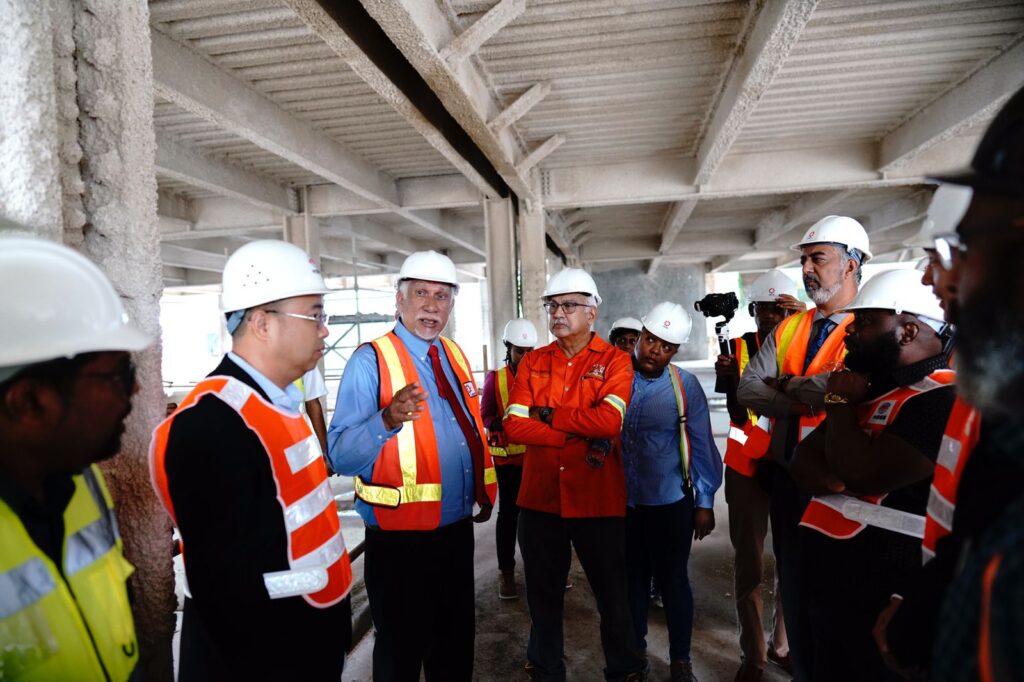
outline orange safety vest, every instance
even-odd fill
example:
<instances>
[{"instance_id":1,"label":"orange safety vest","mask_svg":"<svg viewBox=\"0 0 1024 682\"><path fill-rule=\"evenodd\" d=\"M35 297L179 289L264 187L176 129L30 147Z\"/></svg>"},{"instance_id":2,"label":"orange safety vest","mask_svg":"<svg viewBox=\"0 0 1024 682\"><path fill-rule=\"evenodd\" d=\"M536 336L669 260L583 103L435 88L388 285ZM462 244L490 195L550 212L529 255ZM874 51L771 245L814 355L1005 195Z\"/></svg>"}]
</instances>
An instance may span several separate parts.
<instances>
[{"instance_id":1,"label":"orange safety vest","mask_svg":"<svg viewBox=\"0 0 1024 682\"><path fill-rule=\"evenodd\" d=\"M810 376L840 369L846 353L845 342L846 329L853 320L852 313L834 328L804 371L804 365L814 319L815 307L788 317L778 324L773 333L776 346L777 375ZM761 416L754 424L742 451L743 455L751 459L761 459L767 454L772 433L777 419ZM825 414L823 410L813 415L799 417L797 442L801 441L824 420Z\"/></svg>"},{"instance_id":2,"label":"orange safety vest","mask_svg":"<svg viewBox=\"0 0 1024 682\"><path fill-rule=\"evenodd\" d=\"M424 402L420 419L403 423L397 435L386 441L374 464L371 482L356 476L354 480L356 497L373 507L378 525L385 530L432 530L439 526L441 514L441 471L438 446L429 407ZM393 331L371 342L376 352L380 381L379 406L383 408L390 404L395 393L419 378L411 356L399 337ZM462 394L482 443L484 462L483 476L486 495L492 504L496 497L497 479L493 463L487 447L476 385L464 353L454 341L440 337L446 355L459 383Z\"/></svg>"},{"instance_id":3,"label":"orange safety vest","mask_svg":"<svg viewBox=\"0 0 1024 682\"><path fill-rule=\"evenodd\" d=\"M748 419L743 426L730 421L724 463L737 472L748 477L752 477L756 474L758 457L750 457L744 454L744 447L757 422L758 417L754 411L747 409ZM750 355L748 345L743 337L732 339L734 346L734 353L737 359L740 377L749 363ZM768 452L766 446L762 452L761 457ZM761 344L758 339L758 351ZM755 332L755 341L757 336Z\"/></svg>"},{"instance_id":4,"label":"orange safety vest","mask_svg":"<svg viewBox=\"0 0 1024 682\"><path fill-rule=\"evenodd\" d=\"M856 406L858 421L861 428L873 438L878 436L886 427L892 423L907 400L923 393L952 384L955 380L956 372L946 369L940 369L914 384L895 388L870 401ZM845 500L847 496L831 495L812 498L801 519L800 525L816 530L834 539L841 540L851 539L860 533L868 524L844 516L837 500ZM867 495L856 498L869 505L879 506L886 495Z\"/></svg>"},{"instance_id":5,"label":"orange safety vest","mask_svg":"<svg viewBox=\"0 0 1024 682\"><path fill-rule=\"evenodd\" d=\"M503 415L508 407L511 388L514 383L514 376L507 365L495 370L496 398L498 413ZM522 456L526 450L526 445L509 443L503 446L490 446L489 451L493 458L494 463L499 466L507 464L522 466Z\"/></svg>"},{"instance_id":6,"label":"orange safety vest","mask_svg":"<svg viewBox=\"0 0 1024 682\"><path fill-rule=\"evenodd\" d=\"M233 377L213 376L202 380L181 403L178 409L155 429L150 450L150 467L155 491L176 525L176 514L170 493L165 465L166 447L175 418L195 405L207 394L213 395L235 410L245 423L258 437L268 457L288 535L288 570L264 573L264 583L271 599L300 596L314 608L327 608L341 601L349 592L352 582L352 569L340 527L336 504L327 479L327 472L319 443L302 414L290 414L263 398L256 389ZM182 555L187 567L187 554L183 547Z\"/></svg>"},{"instance_id":7,"label":"orange safety vest","mask_svg":"<svg viewBox=\"0 0 1024 682\"><path fill-rule=\"evenodd\" d=\"M958 397L947 422L938 455L928 501L924 537L922 545L923 561L927 562L934 556L937 541L951 532L957 492L964 467L978 441L980 433L980 412Z\"/></svg>"}]
</instances>

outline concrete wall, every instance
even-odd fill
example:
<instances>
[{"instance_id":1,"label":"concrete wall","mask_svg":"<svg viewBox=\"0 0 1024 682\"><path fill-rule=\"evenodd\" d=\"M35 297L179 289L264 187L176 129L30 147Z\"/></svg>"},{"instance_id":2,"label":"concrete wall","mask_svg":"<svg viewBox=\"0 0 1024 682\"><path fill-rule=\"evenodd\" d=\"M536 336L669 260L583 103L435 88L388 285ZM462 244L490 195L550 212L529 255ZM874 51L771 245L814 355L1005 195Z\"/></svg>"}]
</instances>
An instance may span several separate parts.
<instances>
[{"instance_id":1,"label":"concrete wall","mask_svg":"<svg viewBox=\"0 0 1024 682\"><path fill-rule=\"evenodd\" d=\"M595 273L594 277L603 300L595 330L603 337L607 338L611 323L619 318L627 316L639 318L644 315L656 304L666 300L681 304L691 316L694 326L689 341L681 347L675 360L692 360L707 358L707 344L703 334L703 316L693 308L693 303L705 295L705 277L703 265L663 265L652 278L636 268L613 270Z\"/></svg>"}]
</instances>

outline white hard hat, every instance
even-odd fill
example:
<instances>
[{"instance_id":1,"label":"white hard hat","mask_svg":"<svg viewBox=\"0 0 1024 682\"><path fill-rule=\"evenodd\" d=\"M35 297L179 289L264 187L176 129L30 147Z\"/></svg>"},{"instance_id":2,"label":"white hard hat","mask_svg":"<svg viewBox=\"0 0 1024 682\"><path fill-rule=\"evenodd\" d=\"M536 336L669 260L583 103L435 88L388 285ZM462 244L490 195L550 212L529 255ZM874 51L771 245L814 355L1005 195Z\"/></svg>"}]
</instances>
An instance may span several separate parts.
<instances>
[{"instance_id":1,"label":"white hard hat","mask_svg":"<svg viewBox=\"0 0 1024 682\"><path fill-rule=\"evenodd\" d=\"M502 338L503 341L515 346L525 348L530 348L535 347L538 341L538 336L536 328L529 320L522 318L517 318L508 321L504 328Z\"/></svg>"},{"instance_id":2,"label":"white hard hat","mask_svg":"<svg viewBox=\"0 0 1024 682\"><path fill-rule=\"evenodd\" d=\"M770 270L760 276L752 283L748 292L748 302L769 302L774 303L780 295L798 296L796 285L789 277L779 270Z\"/></svg>"},{"instance_id":3,"label":"white hard hat","mask_svg":"<svg viewBox=\"0 0 1024 682\"><path fill-rule=\"evenodd\" d=\"M938 331L943 326L944 313L937 298L929 287L922 284L919 270L890 270L874 276L861 287L856 297L845 310L850 311L865 309L876 309L891 310L897 313L911 313L935 323L930 325Z\"/></svg>"},{"instance_id":4,"label":"white hard hat","mask_svg":"<svg viewBox=\"0 0 1024 682\"><path fill-rule=\"evenodd\" d=\"M459 290L455 265L450 258L433 250L412 253L404 260L399 273L399 282L410 279L442 283L452 285L456 294Z\"/></svg>"},{"instance_id":5,"label":"white hard hat","mask_svg":"<svg viewBox=\"0 0 1024 682\"><path fill-rule=\"evenodd\" d=\"M581 269L573 268L565 268L551 276L542 295L543 298L570 293L583 293L593 296L597 305L601 304L602 300L598 292L596 284L590 274Z\"/></svg>"},{"instance_id":6,"label":"white hard hat","mask_svg":"<svg viewBox=\"0 0 1024 682\"><path fill-rule=\"evenodd\" d=\"M856 220L850 217L830 215L823 218L809 228L800 242L793 246L793 250L799 251L805 246L818 243L837 243L845 246L848 251L855 249L862 254L862 263L867 262L872 256L869 247L869 240L865 228Z\"/></svg>"},{"instance_id":7,"label":"white hard hat","mask_svg":"<svg viewBox=\"0 0 1024 682\"><path fill-rule=\"evenodd\" d=\"M111 351L139 351L149 346L154 338L130 324L120 298L109 280L95 264L79 253L65 246L35 237L0 237L0 340L0 375L14 373L4 370L88 352Z\"/></svg>"},{"instance_id":8,"label":"white hard hat","mask_svg":"<svg viewBox=\"0 0 1024 682\"><path fill-rule=\"evenodd\" d=\"M690 333L692 326L692 319L681 305L669 302L663 302L654 306L648 314L642 318L643 327L652 334L669 343L678 344L685 343Z\"/></svg>"},{"instance_id":9,"label":"white hard hat","mask_svg":"<svg viewBox=\"0 0 1024 682\"><path fill-rule=\"evenodd\" d=\"M617 319L613 322L609 331L613 331L617 329L622 329L633 330L638 332L642 330L643 324L638 320L631 317L625 317Z\"/></svg>"},{"instance_id":10,"label":"white hard hat","mask_svg":"<svg viewBox=\"0 0 1024 682\"><path fill-rule=\"evenodd\" d=\"M329 293L315 260L299 247L280 240L258 240L244 245L231 255L225 265L222 278L221 310L226 313L245 310L268 302L305 295L320 295Z\"/></svg>"},{"instance_id":11,"label":"white hard hat","mask_svg":"<svg viewBox=\"0 0 1024 682\"><path fill-rule=\"evenodd\" d=\"M965 214L970 204L973 194L973 188L966 186L950 184L943 184L938 187L933 195L920 231L905 243L906 247L934 248L934 238L938 236L953 233Z\"/></svg>"}]
</instances>

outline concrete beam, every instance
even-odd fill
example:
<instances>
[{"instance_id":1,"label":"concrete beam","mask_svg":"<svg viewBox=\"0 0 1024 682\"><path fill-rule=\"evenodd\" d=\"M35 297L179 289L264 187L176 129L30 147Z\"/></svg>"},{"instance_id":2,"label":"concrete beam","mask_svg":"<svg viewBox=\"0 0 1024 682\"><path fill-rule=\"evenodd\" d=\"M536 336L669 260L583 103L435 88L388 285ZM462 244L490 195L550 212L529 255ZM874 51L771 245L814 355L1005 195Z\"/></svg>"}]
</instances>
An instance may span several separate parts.
<instances>
[{"instance_id":1,"label":"concrete beam","mask_svg":"<svg viewBox=\"0 0 1024 682\"><path fill-rule=\"evenodd\" d=\"M877 170L874 144L853 143L813 149L732 154L723 161L715 181L700 187L691 184L695 160L651 160L627 163L555 168L544 171L545 207L552 209L680 201L686 199L712 200L771 194L902 186L927 183L922 169L910 167L884 177Z\"/></svg>"},{"instance_id":2,"label":"concrete beam","mask_svg":"<svg viewBox=\"0 0 1024 682\"><path fill-rule=\"evenodd\" d=\"M161 243L160 248L161 262L167 266L212 272L222 272L227 259L226 255L165 243Z\"/></svg>"},{"instance_id":3,"label":"concrete beam","mask_svg":"<svg viewBox=\"0 0 1024 682\"><path fill-rule=\"evenodd\" d=\"M807 222L814 221L829 214L829 210L834 206L852 196L856 192L855 188L835 191L808 193L803 195L784 210L771 212L762 219L755 230L755 247L760 248L773 243Z\"/></svg>"},{"instance_id":4,"label":"concrete beam","mask_svg":"<svg viewBox=\"0 0 1024 682\"><path fill-rule=\"evenodd\" d=\"M566 139L564 135L560 134L552 136L539 145L526 155L516 166L516 170L521 174L525 176L533 168L562 145Z\"/></svg>"},{"instance_id":5,"label":"concrete beam","mask_svg":"<svg viewBox=\"0 0 1024 682\"><path fill-rule=\"evenodd\" d=\"M921 190L886 204L865 217L863 223L872 241L886 232L916 224L918 228L926 216L932 193L928 190Z\"/></svg>"},{"instance_id":6,"label":"concrete beam","mask_svg":"<svg viewBox=\"0 0 1024 682\"><path fill-rule=\"evenodd\" d=\"M380 225L359 217L337 216L324 219L323 228L323 234L333 237L346 236L377 243L383 248L392 250L397 253L406 256L416 251L425 249L423 243L399 233L387 227Z\"/></svg>"},{"instance_id":7,"label":"concrete beam","mask_svg":"<svg viewBox=\"0 0 1024 682\"><path fill-rule=\"evenodd\" d=\"M476 170L449 142L445 136L430 123L420 110L377 66L351 39L330 15L324 9L317 0L283 0L299 17L312 30L368 85L412 126L421 136L464 176L478 191L495 197L499 188L492 187Z\"/></svg>"},{"instance_id":8,"label":"concrete beam","mask_svg":"<svg viewBox=\"0 0 1024 682\"><path fill-rule=\"evenodd\" d=\"M779 0L760 4L761 9L754 19L740 57L734 62L697 152L697 167L693 184L702 185L709 182L775 77L782 68L791 50L798 40L807 22L818 4L818 0Z\"/></svg>"},{"instance_id":9,"label":"concrete beam","mask_svg":"<svg viewBox=\"0 0 1024 682\"><path fill-rule=\"evenodd\" d=\"M685 249L663 254L657 253L657 238L603 238L591 241L585 248L581 248L581 259L586 263L644 260L660 257L665 262L690 261L703 261L715 255L748 253L753 247L753 240L750 231L736 231L728 232L718 231L694 233L690 234L691 240Z\"/></svg>"},{"instance_id":10,"label":"concrete beam","mask_svg":"<svg viewBox=\"0 0 1024 682\"><path fill-rule=\"evenodd\" d=\"M294 190L278 184L271 179L222 161L207 157L194 150L181 146L165 135L158 134L155 164L157 173L187 184L289 215L297 213L298 205Z\"/></svg>"},{"instance_id":11,"label":"concrete beam","mask_svg":"<svg viewBox=\"0 0 1024 682\"><path fill-rule=\"evenodd\" d=\"M453 70L465 60L474 53L488 40L506 26L524 13L526 8L526 0L501 0L465 30L452 40L441 50L440 54Z\"/></svg>"},{"instance_id":12,"label":"concrete beam","mask_svg":"<svg viewBox=\"0 0 1024 682\"><path fill-rule=\"evenodd\" d=\"M282 231L282 226L278 224L212 229L168 229L164 232L166 217L160 216L161 229L160 242L186 241L204 239L242 237L263 238L280 238Z\"/></svg>"},{"instance_id":13,"label":"concrete beam","mask_svg":"<svg viewBox=\"0 0 1024 682\"><path fill-rule=\"evenodd\" d=\"M479 206L482 198L480 191L459 174L417 178L400 179L397 183L399 198L402 208L410 211L439 208L467 208ZM388 212L377 204L340 187L332 185L309 186L309 210L317 216L362 215Z\"/></svg>"},{"instance_id":14,"label":"concrete beam","mask_svg":"<svg viewBox=\"0 0 1024 682\"><path fill-rule=\"evenodd\" d=\"M952 137L986 119L1002 106L1009 97L1024 85L1024 41L1018 41L1016 45L975 72L890 133L880 141L879 169L888 172L901 167L925 150Z\"/></svg>"},{"instance_id":15,"label":"concrete beam","mask_svg":"<svg viewBox=\"0 0 1024 682\"><path fill-rule=\"evenodd\" d=\"M496 135L519 120L535 106L550 94L552 87L550 81L536 84L530 88L487 124Z\"/></svg>"},{"instance_id":16,"label":"concrete beam","mask_svg":"<svg viewBox=\"0 0 1024 682\"><path fill-rule=\"evenodd\" d=\"M562 215L556 212L547 212L547 216L548 234L566 257L569 267L579 267L579 254L578 247L574 242L574 236L565 221Z\"/></svg>"},{"instance_id":17,"label":"concrete beam","mask_svg":"<svg viewBox=\"0 0 1024 682\"><path fill-rule=\"evenodd\" d=\"M482 151L509 187L522 199L538 199L529 182L516 168L519 145L509 127L496 134L488 125L500 112L498 103L484 76L470 59L453 68L439 53L456 38L450 20L438 3L419 0L360 0L361 4L377 22L409 62L421 75L459 124Z\"/></svg>"}]
</instances>

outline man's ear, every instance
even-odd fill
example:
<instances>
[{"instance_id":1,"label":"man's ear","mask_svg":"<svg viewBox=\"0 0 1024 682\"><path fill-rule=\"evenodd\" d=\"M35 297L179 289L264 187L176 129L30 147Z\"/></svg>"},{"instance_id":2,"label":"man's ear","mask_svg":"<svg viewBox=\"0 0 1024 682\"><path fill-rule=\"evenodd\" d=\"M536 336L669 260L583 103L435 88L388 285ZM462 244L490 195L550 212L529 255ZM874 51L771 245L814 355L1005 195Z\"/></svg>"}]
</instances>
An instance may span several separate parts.
<instances>
[{"instance_id":1,"label":"man's ear","mask_svg":"<svg viewBox=\"0 0 1024 682\"><path fill-rule=\"evenodd\" d=\"M28 425L35 425L52 423L54 417L60 413L63 407L63 400L57 390L33 379L22 379L15 382L4 394L2 408L10 417L13 421Z\"/></svg>"},{"instance_id":2,"label":"man's ear","mask_svg":"<svg viewBox=\"0 0 1024 682\"><path fill-rule=\"evenodd\" d=\"M900 331L898 339L900 345L907 345L911 343L918 337L921 332L921 322L915 317L907 315L903 315L900 321Z\"/></svg>"},{"instance_id":3,"label":"man's ear","mask_svg":"<svg viewBox=\"0 0 1024 682\"><path fill-rule=\"evenodd\" d=\"M265 339L269 336L270 316L272 315L265 310L257 308L252 310L248 316L248 326L247 333L252 335L259 339Z\"/></svg>"}]
</instances>

